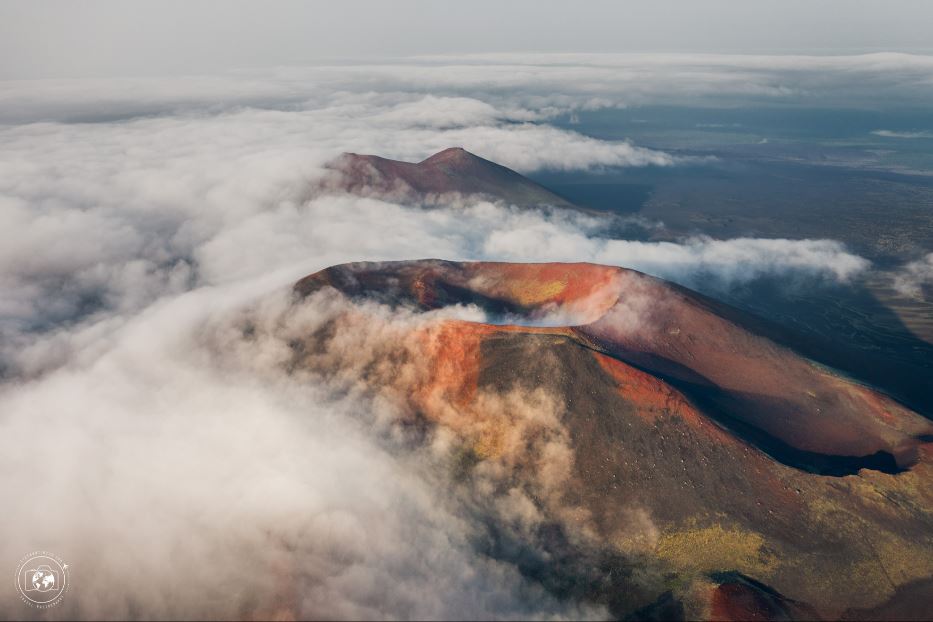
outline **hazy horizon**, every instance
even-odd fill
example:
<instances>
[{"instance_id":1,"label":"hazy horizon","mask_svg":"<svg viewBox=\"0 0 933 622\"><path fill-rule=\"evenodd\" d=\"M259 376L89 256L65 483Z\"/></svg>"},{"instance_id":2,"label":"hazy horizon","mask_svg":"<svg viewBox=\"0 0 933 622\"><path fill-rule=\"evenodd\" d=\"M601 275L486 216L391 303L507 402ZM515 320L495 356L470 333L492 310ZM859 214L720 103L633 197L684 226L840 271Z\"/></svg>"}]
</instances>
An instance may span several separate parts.
<instances>
[{"instance_id":1,"label":"hazy horizon","mask_svg":"<svg viewBox=\"0 0 933 622\"><path fill-rule=\"evenodd\" d=\"M199 74L237 69L418 55L520 52L683 52L696 53L847 54L883 51L932 53L927 26L933 22L933 4L915 1L859 2L839 0L817 3L794 0L667 2L598 2L574 3L517 1L505 3L483 1L461 4L407 0L389 3L352 1L335 4L278 0L263 3L199 1L127 2L104 0L76 3L9 0L0 4L0 79L97 77Z\"/></svg>"}]
</instances>

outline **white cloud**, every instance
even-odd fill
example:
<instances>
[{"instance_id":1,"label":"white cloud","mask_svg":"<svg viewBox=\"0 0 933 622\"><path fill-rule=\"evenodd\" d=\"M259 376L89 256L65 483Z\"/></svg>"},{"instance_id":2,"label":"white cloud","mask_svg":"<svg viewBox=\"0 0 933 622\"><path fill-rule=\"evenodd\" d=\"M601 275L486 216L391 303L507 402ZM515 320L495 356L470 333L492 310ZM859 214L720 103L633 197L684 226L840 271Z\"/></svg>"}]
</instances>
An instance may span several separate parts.
<instances>
[{"instance_id":1,"label":"white cloud","mask_svg":"<svg viewBox=\"0 0 933 622\"><path fill-rule=\"evenodd\" d=\"M458 513L452 496L436 493L422 463L390 454L361 423L368 420L365 401L333 400L322 386L278 372L287 344L271 339L239 355L228 340L206 342L204 334L242 303L242 293L233 290L202 289L159 304L98 338L104 351L33 382L5 386L0 393L3 433L0 442L0 486L5 502L0 560L9 561L37 548L54 550L72 565L73 588L54 615L95 619L283 616L356 619L453 618L603 617L602 609L558 602L520 576L513 566L476 554L470 540L475 528ZM0 599L8 611L18 601L12 582L3 582ZM281 310L287 302L281 293L267 299Z\"/></svg>"},{"instance_id":2,"label":"white cloud","mask_svg":"<svg viewBox=\"0 0 933 622\"><path fill-rule=\"evenodd\" d=\"M245 109L88 124L37 123L3 128L0 167L9 174L0 177L0 280L3 284L0 323L7 356L15 355L31 371L42 367L40 350L61 361L72 333L61 329L75 319L116 322L160 298L198 286L262 277L280 283L340 261L435 256L454 259L587 260L626 265L691 284L711 273L724 283L788 269L845 280L865 264L836 243L815 241L691 240L681 245L604 240L599 221L579 216L520 213L500 206L482 205L425 212L378 201L341 197L307 198L325 163L341 150L367 152L414 160L455 143L520 169L589 167L595 165L670 164L671 156L622 143L608 143L541 124L495 121L496 109L475 100L336 93L328 105L293 111ZM51 339L32 344L35 331Z\"/></svg>"},{"instance_id":3,"label":"white cloud","mask_svg":"<svg viewBox=\"0 0 933 622\"><path fill-rule=\"evenodd\" d=\"M907 264L894 274L894 286L897 291L906 296L923 300L933 289L933 252L921 258Z\"/></svg>"},{"instance_id":4,"label":"white cloud","mask_svg":"<svg viewBox=\"0 0 933 622\"><path fill-rule=\"evenodd\" d=\"M933 138L933 132L925 131L904 131L882 130L876 130L871 132L872 134L883 137L890 138L912 139L925 138Z\"/></svg>"},{"instance_id":5,"label":"white cloud","mask_svg":"<svg viewBox=\"0 0 933 622\"><path fill-rule=\"evenodd\" d=\"M312 191L325 163L344 150L415 160L454 144L522 170L677 163L669 154L556 129L543 122L557 111L622 104L622 92L651 73L616 64L582 67L555 59L550 66L494 65L323 68L308 74L284 71L275 79L0 84L0 104L11 118L113 116L94 123L41 122L0 126L0 383L0 487L5 499L0 557L12 564L26 551L46 547L64 556L82 576L62 613L123 617L235 616L247 608L233 587L272 598L281 572L310 599L296 606L306 617L468 617L603 614L602 610L557 603L521 578L513 566L489 560L471 548L472 522L435 493L419 461L401 461L356 421L386 405L357 399L336 400L326 385L278 373L276 345L241 356L205 336L207 329L256 299L275 302L292 280L328 265L345 261L419 258L594 261L629 266L686 283L733 283L777 273L846 281L868 265L837 242L822 240L693 239L660 243L605 239L605 221L589 216L469 202L429 211L370 198L320 195ZM712 83L780 97L781 86L770 88L730 69ZM649 60L668 78L676 77L686 61ZM12 584L2 584L0 600L10 603ZM508 92L517 85L530 87L518 98Z\"/></svg>"},{"instance_id":6,"label":"white cloud","mask_svg":"<svg viewBox=\"0 0 933 622\"><path fill-rule=\"evenodd\" d=\"M109 120L206 108L213 111L244 106L290 111L334 106L333 112L353 116L368 109L354 106L354 99L394 103L400 109L388 115L402 117L418 113L405 107L427 96L438 99L421 108L424 122L436 125L466 120L466 112L478 120L494 113L499 120L531 121L582 109L675 103L730 106L764 102L864 105L891 102L925 104L933 94L933 56L878 53L844 56L688 54L494 54L408 58L393 63L295 67L234 72L222 75L100 80L37 80L0 82L0 122L73 119Z\"/></svg>"}]
</instances>

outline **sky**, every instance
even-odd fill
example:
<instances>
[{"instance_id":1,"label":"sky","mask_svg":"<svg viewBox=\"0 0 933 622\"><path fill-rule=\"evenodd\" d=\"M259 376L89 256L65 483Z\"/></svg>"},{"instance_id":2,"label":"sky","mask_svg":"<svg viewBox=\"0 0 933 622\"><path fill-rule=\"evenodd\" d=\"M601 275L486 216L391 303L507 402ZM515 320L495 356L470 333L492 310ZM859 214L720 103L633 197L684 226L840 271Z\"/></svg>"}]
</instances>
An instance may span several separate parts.
<instances>
[{"instance_id":1,"label":"sky","mask_svg":"<svg viewBox=\"0 0 933 622\"><path fill-rule=\"evenodd\" d=\"M566 2L549 0L447 2L418 0L321 2L217 0L171 0L132 2L117 0L61 1L5 0L0 3L0 78L172 75L221 71L246 67L304 64L341 59L378 58L424 54L454 54L504 52L609 52L848 53L878 51L924 52L930 49L929 24L933 22L933 3L916 0L826 0L818 2L803 0L661 0Z\"/></svg>"}]
</instances>

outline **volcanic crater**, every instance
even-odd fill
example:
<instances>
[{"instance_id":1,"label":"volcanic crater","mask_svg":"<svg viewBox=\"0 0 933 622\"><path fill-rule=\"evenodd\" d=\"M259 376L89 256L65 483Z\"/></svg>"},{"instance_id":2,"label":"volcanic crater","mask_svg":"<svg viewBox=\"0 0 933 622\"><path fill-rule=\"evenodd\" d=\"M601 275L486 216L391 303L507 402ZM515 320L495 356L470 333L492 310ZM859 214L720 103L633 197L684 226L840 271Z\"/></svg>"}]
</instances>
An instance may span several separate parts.
<instances>
[{"instance_id":1,"label":"volcanic crater","mask_svg":"<svg viewBox=\"0 0 933 622\"><path fill-rule=\"evenodd\" d=\"M342 297L358 321L339 323L296 346L296 364L312 371L349 365L346 342L371 329L366 318L376 306L433 318L398 331L373 333L365 343L381 339L360 377L417 415L427 438L440 433L459 442L454 481L486 480L479 505L497 508L518 495L533 518L521 532L507 526L511 515L488 518L487 554L510 561L559 596L605 603L615 617L801 618L876 615L893 607L897 590L931 591L933 579L933 424L887 396L801 356L769 335L756 333L756 319L682 287L631 270L591 264L524 264L421 261L335 265L295 284L295 306L325 294ZM428 311L462 307L481 311L484 322L432 316Z\"/></svg>"}]
</instances>

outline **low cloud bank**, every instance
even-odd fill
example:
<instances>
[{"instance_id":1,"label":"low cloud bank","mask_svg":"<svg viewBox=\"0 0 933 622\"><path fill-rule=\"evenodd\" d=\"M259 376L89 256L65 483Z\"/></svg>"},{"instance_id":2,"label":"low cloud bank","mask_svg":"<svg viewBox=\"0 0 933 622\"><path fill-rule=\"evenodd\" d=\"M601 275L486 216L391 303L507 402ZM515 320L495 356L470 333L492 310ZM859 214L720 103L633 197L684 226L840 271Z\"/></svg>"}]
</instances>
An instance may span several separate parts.
<instances>
[{"instance_id":1,"label":"low cloud bank","mask_svg":"<svg viewBox=\"0 0 933 622\"><path fill-rule=\"evenodd\" d=\"M254 278L278 286L332 263L366 259L403 259L432 256L454 259L587 260L623 264L691 284L703 272L725 283L787 268L845 280L862 264L836 243L813 241L720 241L697 239L681 244L655 244L603 239L601 220L566 214L518 211L492 204L467 204L429 212L376 200L342 196L309 197L327 162L342 151L369 152L416 160L451 144L478 145L478 152L520 168L669 163L669 156L623 143L607 143L541 124L489 122L500 112L471 100L414 99L404 94L350 95L338 92L320 96L327 105L289 110L238 109L103 123L41 123L0 128L5 147L0 159L0 275L0 334L3 344L0 365L33 373L47 365L44 359L68 360L68 342L92 339L101 326L115 326L163 296L173 296L196 287ZM511 111L516 120L527 113Z\"/></svg>"},{"instance_id":2,"label":"low cloud bank","mask_svg":"<svg viewBox=\"0 0 933 622\"><path fill-rule=\"evenodd\" d=\"M103 352L82 364L76 361L38 381L6 386L0 392L3 434L0 443L0 486L7 500L0 559L13 561L34 548L53 550L71 564L73 585L62 606L41 615L57 619L194 618L452 618L605 617L601 608L558 602L540 587L523 579L514 567L478 554L472 541L477 531L451 496L435 488L427 460L388 451L370 426L376 413L391 417L391 406L358 397L339 398L322 382L282 372L290 348L280 335L266 334L246 346L220 329L235 319L242 300L228 288L188 293L154 306L101 338ZM289 304L286 294L270 295L252 319L274 321ZM0 592L5 611L19 611L12 583L4 583ZM327 319L326 309L309 310L306 322Z\"/></svg>"},{"instance_id":3,"label":"low cloud bank","mask_svg":"<svg viewBox=\"0 0 933 622\"><path fill-rule=\"evenodd\" d=\"M233 72L221 75L95 80L37 80L0 82L0 122L15 123L48 120L107 121L201 109L218 110L245 107L290 111L333 107L336 114L367 113L366 105L378 101L400 109L387 111L389 121L409 120L415 114L419 122L445 126L466 122L483 122L491 116L512 122L540 121L581 110L644 105L695 105L732 107L765 103L837 105L869 108L893 101L923 107L933 95L933 84L929 79L933 61L929 55L890 53L837 56L708 54L499 54L403 58L391 63L295 67ZM425 98L424 106L407 107Z\"/></svg>"},{"instance_id":4,"label":"low cloud bank","mask_svg":"<svg viewBox=\"0 0 933 622\"><path fill-rule=\"evenodd\" d=\"M551 261L586 261L628 267L704 289L726 288L764 276L782 275L799 279L847 281L869 266L867 260L848 252L842 244L827 240L735 239L722 241L699 236L679 243L607 239L600 235L607 223L600 218L569 213L524 210L483 202L426 211L369 198L324 196L299 204L289 200L230 222L214 223L196 212L166 239L146 229L146 218L137 223L132 214L114 213L107 215L121 238L145 240L140 247L116 239L87 246L80 230L75 230L75 250L69 254L67 242L56 241L56 252L76 257L71 265L52 259L31 263L11 254L4 278L17 295L2 323L6 345L1 351L8 366L30 376L68 361L73 353L94 343L99 334L123 323L150 304L193 287L249 282L256 292L271 291L326 266L350 261L404 259L434 257L456 260ZM172 256L172 247L186 228L211 227L199 244L187 239L178 256ZM29 238L29 226L24 226L20 237Z\"/></svg>"},{"instance_id":5,"label":"low cloud bank","mask_svg":"<svg viewBox=\"0 0 933 622\"><path fill-rule=\"evenodd\" d=\"M366 67L318 79L322 92L297 87L298 78L282 81L275 91L259 80L240 94L226 82L173 84L154 99L123 96L93 122L40 122L0 127L0 418L0 489L5 497L0 561L10 568L30 549L51 549L73 565L74 586L64 605L48 615L126 618L275 616L274 603L307 617L389 618L600 617L604 610L555 601L508 564L489 559L473 547L476 525L434 488L427 463L398 457L365 422L391 406L281 371L283 339L244 350L211 328L255 301L270 301L260 317L275 318L282 294L299 276L341 262L429 257L523 261L589 261L625 265L690 285L716 283L725 286L775 273L843 282L868 265L834 241L691 238L680 243L606 239L605 219L556 211L520 211L506 205L467 201L430 211L381 200L313 192L327 162L344 150L415 160L455 144L522 170L677 164L669 154L556 129L543 122L558 110L606 104L597 98L508 98L515 70L504 67L499 95L484 97L452 92L440 97L387 88L398 81L366 82ZM15 114L37 114L60 115L62 99L75 118L102 112L92 83L67 84L61 99L50 85L32 85L21 95L7 83L0 97ZM0 593L5 611L21 611L11 584L3 583ZM228 88L229 101L214 108L200 104ZM577 68L555 64L548 75L577 74ZM443 93L445 79L440 69L429 73ZM277 106L246 107L267 95ZM461 73L454 91L474 84ZM157 115L139 118L154 101Z\"/></svg>"},{"instance_id":6,"label":"low cloud bank","mask_svg":"<svg viewBox=\"0 0 933 622\"><path fill-rule=\"evenodd\" d=\"M872 132L872 134L883 137L890 138L913 139L926 138L933 138L933 132L925 131L905 131L883 130L876 130Z\"/></svg>"}]
</instances>

